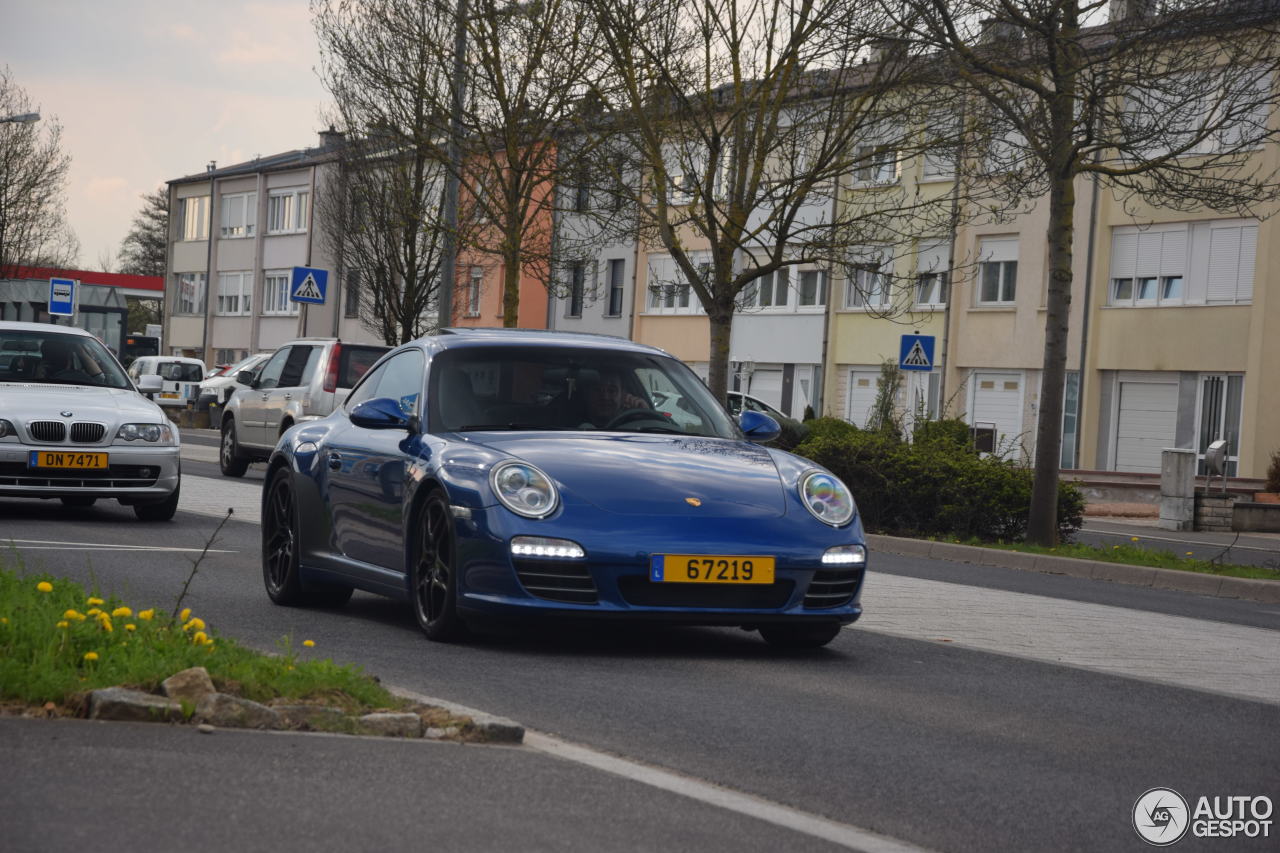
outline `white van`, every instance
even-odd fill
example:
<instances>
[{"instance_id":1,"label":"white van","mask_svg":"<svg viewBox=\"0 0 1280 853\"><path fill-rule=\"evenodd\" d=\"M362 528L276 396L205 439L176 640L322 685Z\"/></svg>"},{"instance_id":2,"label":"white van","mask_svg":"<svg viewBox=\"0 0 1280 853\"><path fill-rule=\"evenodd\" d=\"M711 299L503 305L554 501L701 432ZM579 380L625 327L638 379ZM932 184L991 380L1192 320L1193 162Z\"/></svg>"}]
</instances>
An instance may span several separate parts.
<instances>
[{"instance_id":1,"label":"white van","mask_svg":"<svg viewBox=\"0 0 1280 853\"><path fill-rule=\"evenodd\" d=\"M136 382L142 375L159 375L162 381L161 391L155 395L155 401L162 406L185 407L188 401L196 401L199 394L199 386L204 377L205 365L201 360L177 356L143 356L135 360L128 368L128 375Z\"/></svg>"}]
</instances>

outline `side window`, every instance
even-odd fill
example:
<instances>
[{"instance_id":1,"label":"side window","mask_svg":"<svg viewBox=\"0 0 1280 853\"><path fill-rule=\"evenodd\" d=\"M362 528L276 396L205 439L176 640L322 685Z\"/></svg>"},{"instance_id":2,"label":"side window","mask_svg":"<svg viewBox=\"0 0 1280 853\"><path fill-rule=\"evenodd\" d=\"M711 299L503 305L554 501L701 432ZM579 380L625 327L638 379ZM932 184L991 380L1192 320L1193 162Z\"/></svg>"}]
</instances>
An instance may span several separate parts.
<instances>
[{"instance_id":1,"label":"side window","mask_svg":"<svg viewBox=\"0 0 1280 853\"><path fill-rule=\"evenodd\" d=\"M389 363L384 364L375 370L368 372L346 398L343 407L346 412L350 412L356 405L377 396L377 390L380 379Z\"/></svg>"},{"instance_id":2,"label":"side window","mask_svg":"<svg viewBox=\"0 0 1280 853\"><path fill-rule=\"evenodd\" d=\"M413 349L398 354L387 362L379 369L377 396L390 398L398 401L401 409L406 415L416 413L424 384L425 363L421 351Z\"/></svg>"},{"instance_id":3,"label":"side window","mask_svg":"<svg viewBox=\"0 0 1280 853\"><path fill-rule=\"evenodd\" d=\"M292 348L286 347L279 350L271 357L263 368L258 378L257 389L264 390L274 388L279 386L282 373Z\"/></svg>"},{"instance_id":4,"label":"side window","mask_svg":"<svg viewBox=\"0 0 1280 853\"><path fill-rule=\"evenodd\" d=\"M302 385L304 372L309 363L313 363L313 352L319 348L306 346L292 346L290 350L289 356L284 365L277 387L296 387Z\"/></svg>"}]
</instances>

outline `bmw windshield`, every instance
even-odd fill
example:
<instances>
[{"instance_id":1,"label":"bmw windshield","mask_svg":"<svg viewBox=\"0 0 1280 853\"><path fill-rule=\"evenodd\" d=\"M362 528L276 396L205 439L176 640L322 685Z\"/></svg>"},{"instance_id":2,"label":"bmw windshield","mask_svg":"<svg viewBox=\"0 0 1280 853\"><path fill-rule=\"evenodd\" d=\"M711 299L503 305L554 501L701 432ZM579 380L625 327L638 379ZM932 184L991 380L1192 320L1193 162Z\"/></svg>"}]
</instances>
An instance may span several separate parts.
<instances>
[{"instance_id":1,"label":"bmw windshield","mask_svg":"<svg viewBox=\"0 0 1280 853\"><path fill-rule=\"evenodd\" d=\"M115 359L101 342L92 337L40 331L0 332L0 382L81 385L125 389L133 387Z\"/></svg>"}]
</instances>

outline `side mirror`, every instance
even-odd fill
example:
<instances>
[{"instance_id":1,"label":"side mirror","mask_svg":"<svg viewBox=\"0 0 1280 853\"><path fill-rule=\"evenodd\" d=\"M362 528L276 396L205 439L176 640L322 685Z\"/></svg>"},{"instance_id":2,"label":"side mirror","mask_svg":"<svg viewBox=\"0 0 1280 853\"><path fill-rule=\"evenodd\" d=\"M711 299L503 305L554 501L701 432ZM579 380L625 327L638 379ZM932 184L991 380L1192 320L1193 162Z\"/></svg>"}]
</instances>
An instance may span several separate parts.
<instances>
[{"instance_id":1,"label":"side mirror","mask_svg":"<svg viewBox=\"0 0 1280 853\"><path fill-rule=\"evenodd\" d=\"M256 372L252 370L240 370L235 377L235 381L239 384L252 387L256 378Z\"/></svg>"},{"instance_id":2,"label":"side mirror","mask_svg":"<svg viewBox=\"0 0 1280 853\"><path fill-rule=\"evenodd\" d=\"M781 427L773 418L763 413L751 410L744 410L739 417L739 424L746 438L753 443L763 444L775 440L781 433Z\"/></svg>"},{"instance_id":3,"label":"side mirror","mask_svg":"<svg viewBox=\"0 0 1280 853\"><path fill-rule=\"evenodd\" d=\"M136 382L139 392L146 394L152 394L160 392L163 387L163 380L158 374L145 374L138 377Z\"/></svg>"},{"instance_id":4,"label":"side mirror","mask_svg":"<svg viewBox=\"0 0 1280 853\"><path fill-rule=\"evenodd\" d=\"M416 416L404 413L397 400L383 397L366 400L356 405L349 414L350 421L357 426L369 429L403 429L411 431L416 429Z\"/></svg>"}]
</instances>

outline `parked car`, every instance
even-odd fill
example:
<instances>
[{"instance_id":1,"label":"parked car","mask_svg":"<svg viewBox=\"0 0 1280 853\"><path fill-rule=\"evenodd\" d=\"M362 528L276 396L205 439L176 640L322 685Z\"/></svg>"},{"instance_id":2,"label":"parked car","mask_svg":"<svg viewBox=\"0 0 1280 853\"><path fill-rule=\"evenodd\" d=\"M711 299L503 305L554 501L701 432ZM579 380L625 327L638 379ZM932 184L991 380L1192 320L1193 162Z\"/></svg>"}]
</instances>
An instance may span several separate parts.
<instances>
[{"instance_id":1,"label":"parked car","mask_svg":"<svg viewBox=\"0 0 1280 853\"><path fill-rule=\"evenodd\" d=\"M162 378L149 374L134 383L103 344L90 333L73 327L34 323L0 322L0 351L12 356L0 362L0 496L61 500L65 506L90 507L100 498L112 498L132 508L141 520L168 520L174 515L180 496L180 437L159 406L139 392L160 393Z\"/></svg>"},{"instance_id":2,"label":"parked car","mask_svg":"<svg viewBox=\"0 0 1280 853\"><path fill-rule=\"evenodd\" d=\"M744 410L761 412L773 418L787 432L791 434L793 444L802 440L808 434L808 427L802 422L786 415L762 400L749 394L730 390L727 394L727 405L731 414L738 415Z\"/></svg>"},{"instance_id":3,"label":"parked car","mask_svg":"<svg viewBox=\"0 0 1280 853\"><path fill-rule=\"evenodd\" d=\"M233 393L240 388L245 386L238 382L236 378L240 372L247 371L255 374L270 356L272 352L264 352L252 355L219 371L212 376L208 376L199 384L199 397L210 397L219 405L225 407Z\"/></svg>"},{"instance_id":4,"label":"parked car","mask_svg":"<svg viewBox=\"0 0 1280 853\"><path fill-rule=\"evenodd\" d=\"M220 467L223 475L241 477L250 463L256 460L266 460L282 434L292 426L326 416L342 403L353 386L389 347L380 345L346 343L334 338L304 338L286 344L275 350L257 372L242 370L235 375L239 390L231 396L221 416Z\"/></svg>"},{"instance_id":5,"label":"parked car","mask_svg":"<svg viewBox=\"0 0 1280 853\"><path fill-rule=\"evenodd\" d=\"M760 444L778 435L779 427L769 416L747 409L735 422L687 365L655 348L606 336L475 329L451 331L403 345L380 360L332 415L287 430L270 458L263 492L262 559L266 592L274 603L342 605L357 588L407 601L426 637L442 642L463 638L474 621L487 617L643 619L758 629L768 643L789 647L821 647L858 616L867 555L863 530L851 492L834 475L805 459ZM654 408L648 391L658 376L682 394L703 426L694 434Z\"/></svg>"},{"instance_id":6,"label":"parked car","mask_svg":"<svg viewBox=\"0 0 1280 853\"><path fill-rule=\"evenodd\" d=\"M185 407L188 401L195 401L198 397L199 385L203 379L205 368L203 361L193 358L174 356L144 356L133 360L128 369L128 375L136 383L140 377L147 375L158 375L162 381L161 389L154 397L161 406L172 407Z\"/></svg>"}]
</instances>

